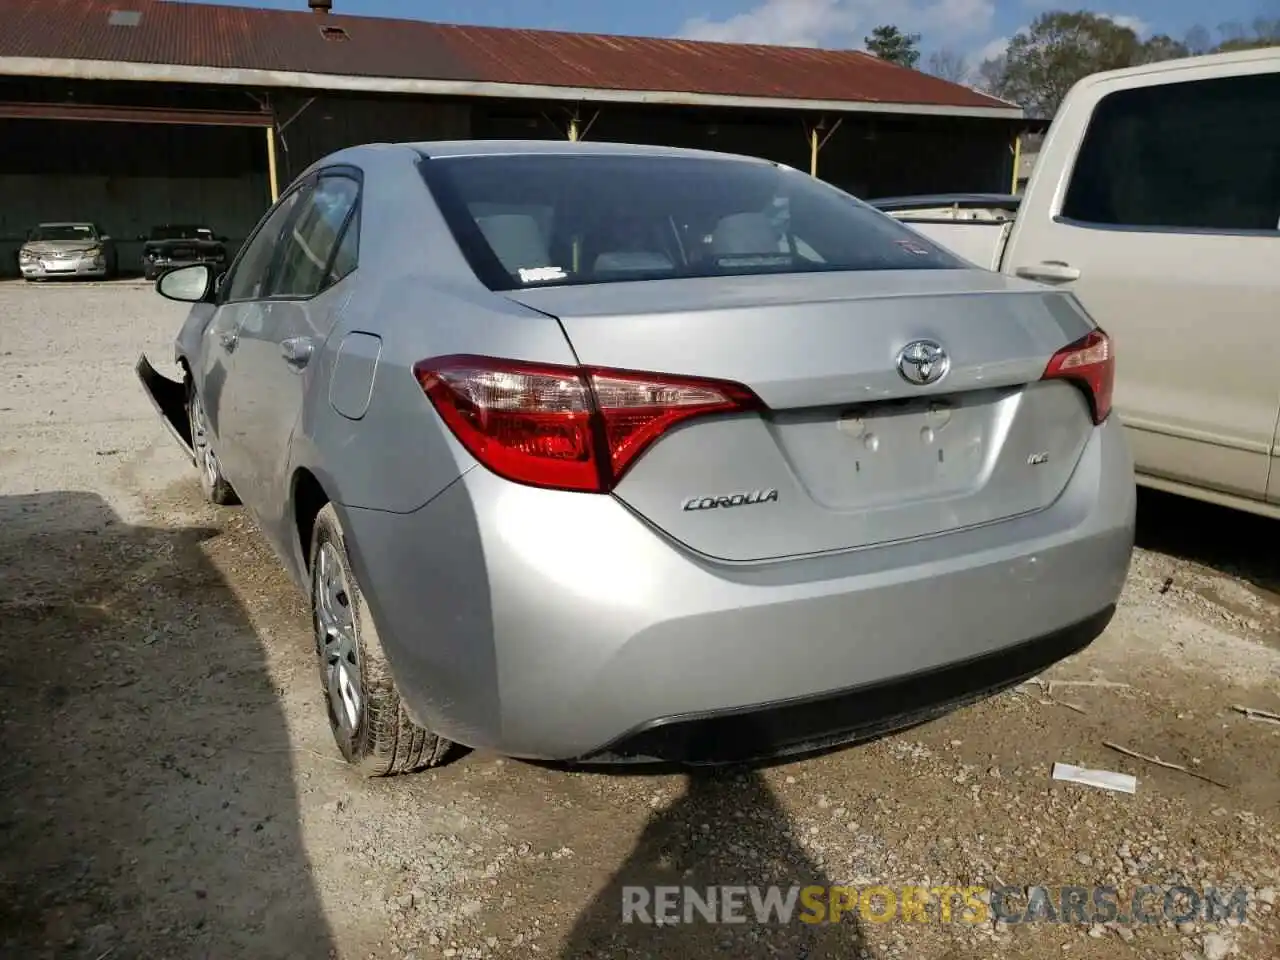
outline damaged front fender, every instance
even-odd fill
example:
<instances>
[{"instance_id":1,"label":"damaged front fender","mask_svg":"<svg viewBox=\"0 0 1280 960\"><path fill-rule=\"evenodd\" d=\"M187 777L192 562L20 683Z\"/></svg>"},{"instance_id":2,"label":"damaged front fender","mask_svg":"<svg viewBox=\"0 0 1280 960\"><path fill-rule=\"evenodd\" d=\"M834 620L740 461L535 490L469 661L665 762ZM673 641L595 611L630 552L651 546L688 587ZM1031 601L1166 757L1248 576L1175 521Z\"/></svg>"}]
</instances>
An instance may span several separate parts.
<instances>
[{"instance_id":1,"label":"damaged front fender","mask_svg":"<svg viewBox=\"0 0 1280 960\"><path fill-rule=\"evenodd\" d=\"M168 431L179 443L188 457L194 464L195 458L187 409L187 393L186 386L157 372L143 354L135 365L135 370L144 390Z\"/></svg>"}]
</instances>

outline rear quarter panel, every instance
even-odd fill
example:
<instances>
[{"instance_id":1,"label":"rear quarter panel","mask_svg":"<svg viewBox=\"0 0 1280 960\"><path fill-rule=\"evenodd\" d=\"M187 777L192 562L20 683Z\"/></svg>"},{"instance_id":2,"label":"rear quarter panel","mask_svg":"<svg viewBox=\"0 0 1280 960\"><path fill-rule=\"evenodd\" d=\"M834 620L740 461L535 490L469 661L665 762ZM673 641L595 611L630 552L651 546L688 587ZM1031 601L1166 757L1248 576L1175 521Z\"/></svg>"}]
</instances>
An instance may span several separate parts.
<instances>
[{"instance_id":1,"label":"rear quarter panel","mask_svg":"<svg viewBox=\"0 0 1280 960\"><path fill-rule=\"evenodd\" d=\"M406 147L373 147L337 154L330 162L351 162L365 170L358 268L341 283L352 288L346 309L324 344L292 444L292 473L306 468L319 479L329 497L347 506L399 513L413 512L436 496L475 463L442 424L413 374L414 364L428 358L466 352L556 363L576 362L561 328L553 318L488 291L477 280L455 244L417 170L418 155ZM367 408L340 411L334 407L333 373L344 340L352 333L363 334L364 353L376 353Z\"/></svg>"}]
</instances>

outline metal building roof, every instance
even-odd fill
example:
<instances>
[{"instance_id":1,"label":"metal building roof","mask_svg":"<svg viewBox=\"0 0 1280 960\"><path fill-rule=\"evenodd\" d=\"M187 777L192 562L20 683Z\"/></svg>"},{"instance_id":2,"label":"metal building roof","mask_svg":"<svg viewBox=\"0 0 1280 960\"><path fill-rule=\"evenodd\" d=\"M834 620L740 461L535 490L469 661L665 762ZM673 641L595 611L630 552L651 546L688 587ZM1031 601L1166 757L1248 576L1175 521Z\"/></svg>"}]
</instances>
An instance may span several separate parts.
<instances>
[{"instance_id":1,"label":"metal building roof","mask_svg":"<svg viewBox=\"0 0 1280 960\"><path fill-rule=\"evenodd\" d=\"M635 102L689 103L1020 117L1015 106L934 77L887 63L860 51L840 51L453 25L308 12L300 0L297 12L154 0L0 0L0 75L152 80L332 89Z\"/></svg>"}]
</instances>

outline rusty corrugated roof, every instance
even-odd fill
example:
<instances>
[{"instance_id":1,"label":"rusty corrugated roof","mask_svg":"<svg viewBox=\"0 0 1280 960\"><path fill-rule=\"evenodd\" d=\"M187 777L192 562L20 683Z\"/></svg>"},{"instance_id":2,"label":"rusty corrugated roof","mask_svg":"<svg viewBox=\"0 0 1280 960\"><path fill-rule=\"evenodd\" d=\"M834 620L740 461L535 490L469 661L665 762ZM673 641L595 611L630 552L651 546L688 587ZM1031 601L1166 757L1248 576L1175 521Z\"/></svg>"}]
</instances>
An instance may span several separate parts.
<instances>
[{"instance_id":1,"label":"rusty corrugated roof","mask_svg":"<svg viewBox=\"0 0 1280 960\"><path fill-rule=\"evenodd\" d=\"M700 42L679 40L458 26L435 27L458 54L491 81L614 89L663 91L791 99L997 107L1008 105L963 87L918 72L898 67L859 51Z\"/></svg>"},{"instance_id":2,"label":"rusty corrugated roof","mask_svg":"<svg viewBox=\"0 0 1280 960\"><path fill-rule=\"evenodd\" d=\"M126 62L402 79L466 81L643 92L976 108L1009 108L1009 104L925 74L891 65L859 51L840 51L453 25L375 18L150 0L0 0L0 56ZM111 24L113 10L140 13L135 26ZM325 39L321 26L341 27L346 39Z\"/></svg>"}]
</instances>

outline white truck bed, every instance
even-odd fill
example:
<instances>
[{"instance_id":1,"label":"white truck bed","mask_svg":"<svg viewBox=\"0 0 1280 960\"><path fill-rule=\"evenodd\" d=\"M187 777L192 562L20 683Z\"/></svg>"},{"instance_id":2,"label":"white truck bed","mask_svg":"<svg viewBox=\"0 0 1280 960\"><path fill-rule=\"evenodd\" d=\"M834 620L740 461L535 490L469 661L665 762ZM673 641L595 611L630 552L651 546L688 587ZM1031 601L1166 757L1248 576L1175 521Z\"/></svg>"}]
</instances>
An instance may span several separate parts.
<instances>
[{"instance_id":1,"label":"white truck bed","mask_svg":"<svg viewBox=\"0 0 1280 960\"><path fill-rule=\"evenodd\" d=\"M897 198L870 201L872 205L917 231L932 241L978 266L999 272L1005 243L1017 212L1019 198L1015 196L979 194Z\"/></svg>"}]
</instances>

